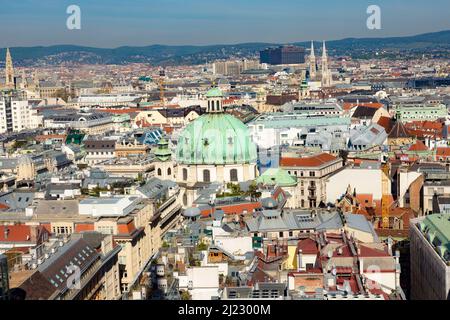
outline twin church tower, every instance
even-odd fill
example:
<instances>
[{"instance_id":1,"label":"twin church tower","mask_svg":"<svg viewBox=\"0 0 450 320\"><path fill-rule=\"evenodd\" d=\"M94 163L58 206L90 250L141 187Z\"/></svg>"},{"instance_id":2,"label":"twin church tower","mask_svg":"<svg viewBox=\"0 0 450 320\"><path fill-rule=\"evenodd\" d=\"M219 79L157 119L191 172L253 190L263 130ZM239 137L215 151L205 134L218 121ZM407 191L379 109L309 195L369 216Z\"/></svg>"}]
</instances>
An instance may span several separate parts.
<instances>
[{"instance_id":1,"label":"twin church tower","mask_svg":"<svg viewBox=\"0 0 450 320\"><path fill-rule=\"evenodd\" d=\"M322 87L330 87L332 84L332 75L328 63L328 58L325 41L323 43L323 47L321 63L321 81ZM311 42L311 53L309 59L309 72L311 80L318 80L318 71L316 58L314 48L314 42Z\"/></svg>"}]
</instances>

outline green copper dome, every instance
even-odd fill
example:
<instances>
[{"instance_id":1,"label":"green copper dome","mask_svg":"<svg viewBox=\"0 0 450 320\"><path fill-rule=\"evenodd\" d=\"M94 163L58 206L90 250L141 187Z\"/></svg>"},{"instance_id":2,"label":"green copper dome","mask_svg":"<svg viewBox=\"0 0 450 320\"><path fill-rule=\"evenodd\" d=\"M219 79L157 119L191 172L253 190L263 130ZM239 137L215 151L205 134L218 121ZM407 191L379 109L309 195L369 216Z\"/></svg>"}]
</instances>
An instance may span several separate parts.
<instances>
[{"instance_id":1,"label":"green copper dome","mask_svg":"<svg viewBox=\"0 0 450 320\"><path fill-rule=\"evenodd\" d=\"M201 164L216 165L233 164L256 163L257 157L256 146L251 140L247 127L239 120L231 115L223 113L209 113L203 115L192 122L183 130L179 137L176 153L177 161L183 164Z\"/></svg>"},{"instance_id":2,"label":"green copper dome","mask_svg":"<svg viewBox=\"0 0 450 320\"><path fill-rule=\"evenodd\" d=\"M156 157L161 161L165 161L170 160L171 156L171 152L168 147L169 144L168 141L163 138L161 138L158 143L158 146L155 152Z\"/></svg>"},{"instance_id":3,"label":"green copper dome","mask_svg":"<svg viewBox=\"0 0 450 320\"><path fill-rule=\"evenodd\" d=\"M209 98L219 98L223 97L223 93L222 92L219 88L215 87L211 89L206 93L206 97Z\"/></svg>"},{"instance_id":4,"label":"green copper dome","mask_svg":"<svg viewBox=\"0 0 450 320\"><path fill-rule=\"evenodd\" d=\"M265 185L277 185L281 187L292 187L297 185L297 181L296 177L290 175L287 171L280 168L270 168L264 172L261 176L257 178L256 182Z\"/></svg>"}]
</instances>

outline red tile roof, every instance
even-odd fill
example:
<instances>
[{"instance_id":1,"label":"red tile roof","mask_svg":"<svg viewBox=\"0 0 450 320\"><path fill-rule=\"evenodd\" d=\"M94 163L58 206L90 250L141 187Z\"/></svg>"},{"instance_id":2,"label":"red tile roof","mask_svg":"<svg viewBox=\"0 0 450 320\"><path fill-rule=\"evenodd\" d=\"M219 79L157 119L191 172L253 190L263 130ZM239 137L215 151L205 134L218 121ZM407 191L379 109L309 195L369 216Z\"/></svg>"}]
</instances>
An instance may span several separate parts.
<instances>
[{"instance_id":1,"label":"red tile roof","mask_svg":"<svg viewBox=\"0 0 450 320\"><path fill-rule=\"evenodd\" d=\"M390 256L388 252L374 248L369 247L362 245L359 246L360 251L359 256L362 257L388 257Z\"/></svg>"},{"instance_id":2,"label":"red tile roof","mask_svg":"<svg viewBox=\"0 0 450 320\"><path fill-rule=\"evenodd\" d=\"M117 225L119 235L131 235L136 229L134 222L135 221L130 221L127 223L121 223Z\"/></svg>"},{"instance_id":3,"label":"red tile roof","mask_svg":"<svg viewBox=\"0 0 450 320\"><path fill-rule=\"evenodd\" d=\"M349 267L339 266L337 267L336 268L336 273L339 274L348 274L353 272L353 271L352 267ZM342 282L343 284L343 280L341 280Z\"/></svg>"},{"instance_id":4,"label":"red tile roof","mask_svg":"<svg viewBox=\"0 0 450 320\"><path fill-rule=\"evenodd\" d=\"M228 204L218 205L217 204L216 209L220 209L227 215L235 214L239 215L243 213L245 211L247 211L247 213L252 213L254 209L259 208L263 207L262 206L260 202L247 202L249 203L232 204ZM212 212L212 208L208 208L201 211L201 216L205 217L209 216Z\"/></svg>"},{"instance_id":5,"label":"red tile roof","mask_svg":"<svg viewBox=\"0 0 450 320\"><path fill-rule=\"evenodd\" d=\"M333 257L335 258L342 257L352 257L353 255L348 245L344 245L337 248L335 249L333 253ZM341 251L338 250L341 249Z\"/></svg>"},{"instance_id":6,"label":"red tile roof","mask_svg":"<svg viewBox=\"0 0 450 320\"><path fill-rule=\"evenodd\" d=\"M450 148L448 147L438 147L436 151L436 156L443 157L450 157Z\"/></svg>"},{"instance_id":7,"label":"red tile roof","mask_svg":"<svg viewBox=\"0 0 450 320\"><path fill-rule=\"evenodd\" d=\"M298 157L300 158L285 157L281 158L280 162L280 166L283 167L318 167L330 162L334 161L338 158L330 154L326 153L321 154L309 157Z\"/></svg>"},{"instance_id":8,"label":"red tile roof","mask_svg":"<svg viewBox=\"0 0 450 320\"><path fill-rule=\"evenodd\" d=\"M357 200L359 204L360 204L364 207L372 207L373 205L373 194L357 194L356 197Z\"/></svg>"},{"instance_id":9,"label":"red tile roof","mask_svg":"<svg viewBox=\"0 0 450 320\"><path fill-rule=\"evenodd\" d=\"M427 146L420 140L417 140L416 143L410 146L409 151L427 151L429 150Z\"/></svg>"},{"instance_id":10,"label":"red tile roof","mask_svg":"<svg viewBox=\"0 0 450 320\"><path fill-rule=\"evenodd\" d=\"M88 224L77 224L75 227L75 231L79 233L79 232L90 231L94 231L94 224L92 223Z\"/></svg>"},{"instance_id":11,"label":"red tile roof","mask_svg":"<svg viewBox=\"0 0 450 320\"><path fill-rule=\"evenodd\" d=\"M309 238L306 239L298 241L297 250L302 250L302 253L305 254L317 254L318 252L316 241L313 240Z\"/></svg>"},{"instance_id":12,"label":"red tile roof","mask_svg":"<svg viewBox=\"0 0 450 320\"><path fill-rule=\"evenodd\" d=\"M30 241L31 237L31 227L27 225L21 224L17 225L4 225L0 226L0 242L26 242Z\"/></svg>"},{"instance_id":13,"label":"red tile roof","mask_svg":"<svg viewBox=\"0 0 450 320\"><path fill-rule=\"evenodd\" d=\"M406 123L405 126L409 129L417 129L429 131L441 131L444 125L444 122L424 120L426 121L414 121Z\"/></svg>"},{"instance_id":14,"label":"red tile roof","mask_svg":"<svg viewBox=\"0 0 450 320\"><path fill-rule=\"evenodd\" d=\"M229 99L224 99L222 102L223 105L231 104L238 100L239 99L233 98L227 98Z\"/></svg>"},{"instance_id":15,"label":"red tile roof","mask_svg":"<svg viewBox=\"0 0 450 320\"><path fill-rule=\"evenodd\" d=\"M393 126L393 121L392 119L388 117L383 117L382 115L378 121L378 123L377 124L381 126L385 129L386 133L388 133L392 130Z\"/></svg>"}]
</instances>

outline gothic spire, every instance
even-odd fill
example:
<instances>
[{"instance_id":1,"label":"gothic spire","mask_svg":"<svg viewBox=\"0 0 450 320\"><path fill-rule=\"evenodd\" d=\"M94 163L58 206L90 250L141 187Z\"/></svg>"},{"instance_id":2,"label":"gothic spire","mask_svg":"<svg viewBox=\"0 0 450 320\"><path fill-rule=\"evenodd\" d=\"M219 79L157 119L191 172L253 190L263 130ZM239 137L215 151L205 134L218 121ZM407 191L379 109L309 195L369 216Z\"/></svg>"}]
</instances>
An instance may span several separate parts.
<instances>
[{"instance_id":1,"label":"gothic spire","mask_svg":"<svg viewBox=\"0 0 450 320\"><path fill-rule=\"evenodd\" d=\"M316 59L314 49L314 43L315 42L311 41L311 50L309 62L309 71L310 79L313 80L316 78Z\"/></svg>"},{"instance_id":2,"label":"gothic spire","mask_svg":"<svg viewBox=\"0 0 450 320\"><path fill-rule=\"evenodd\" d=\"M6 55L5 74L6 81L5 83L6 87L13 88L14 86L14 73L13 64L9 48L8 47L6 51Z\"/></svg>"},{"instance_id":3,"label":"gothic spire","mask_svg":"<svg viewBox=\"0 0 450 320\"><path fill-rule=\"evenodd\" d=\"M332 77L331 73L329 69L328 62L328 58L325 41L323 41L322 63L322 87L327 87L331 86L332 81Z\"/></svg>"}]
</instances>

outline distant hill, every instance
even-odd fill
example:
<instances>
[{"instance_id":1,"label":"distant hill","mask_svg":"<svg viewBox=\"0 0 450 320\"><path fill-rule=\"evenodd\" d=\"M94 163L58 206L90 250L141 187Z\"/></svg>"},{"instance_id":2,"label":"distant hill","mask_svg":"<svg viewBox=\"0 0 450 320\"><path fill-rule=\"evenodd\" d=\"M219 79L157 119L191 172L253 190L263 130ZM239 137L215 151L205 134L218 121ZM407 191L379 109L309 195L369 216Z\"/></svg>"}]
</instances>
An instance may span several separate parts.
<instances>
[{"instance_id":1,"label":"distant hill","mask_svg":"<svg viewBox=\"0 0 450 320\"><path fill-rule=\"evenodd\" d=\"M138 47L126 46L110 49L70 45L63 45L27 47L16 47L10 48L15 64L20 65L31 65L35 64L54 65L66 62L76 62L92 64L121 64L133 62L143 62L158 65L167 65L193 63L202 63L216 59L235 57L245 57L257 55L259 51L267 47L280 45L272 43L243 43L231 45L186 46L154 45ZM450 30L405 37L371 38L349 38L327 42L327 46L333 54L350 54L371 53L375 50L387 49L396 50L411 50L427 52L432 49L450 50ZM0 61L4 64L5 48L0 50ZM309 47L309 42L297 42L293 44Z\"/></svg>"},{"instance_id":2,"label":"distant hill","mask_svg":"<svg viewBox=\"0 0 450 320\"><path fill-rule=\"evenodd\" d=\"M329 42L330 48L345 48L349 49L356 48L374 48L378 49L395 48L399 49L420 48L424 48L440 46L450 47L450 30L438 32L428 33L419 35L402 37L374 38L348 38Z\"/></svg>"}]
</instances>

